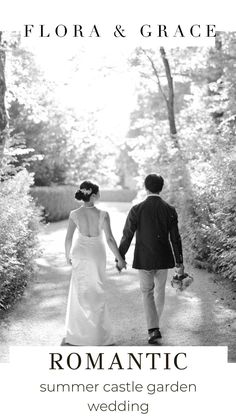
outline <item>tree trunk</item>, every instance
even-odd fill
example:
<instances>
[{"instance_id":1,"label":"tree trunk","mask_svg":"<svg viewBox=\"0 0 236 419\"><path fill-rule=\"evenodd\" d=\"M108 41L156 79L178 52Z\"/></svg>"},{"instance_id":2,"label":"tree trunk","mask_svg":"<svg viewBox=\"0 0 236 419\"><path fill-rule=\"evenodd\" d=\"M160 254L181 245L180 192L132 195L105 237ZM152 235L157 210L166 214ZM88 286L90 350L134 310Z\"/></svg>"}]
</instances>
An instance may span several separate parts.
<instances>
[{"instance_id":1,"label":"tree trunk","mask_svg":"<svg viewBox=\"0 0 236 419\"><path fill-rule=\"evenodd\" d=\"M7 135L7 114L5 104L6 83L5 80L5 62L6 56L4 47L2 45L2 32L0 32L0 162L2 159L3 153Z\"/></svg>"},{"instance_id":2,"label":"tree trunk","mask_svg":"<svg viewBox=\"0 0 236 419\"><path fill-rule=\"evenodd\" d=\"M166 58L166 54L164 48L160 46L160 52L161 56L164 66L168 85L168 89L167 106L168 116L170 131L171 135L174 136L177 134L176 124L175 122L174 101L174 93L173 80L168 59Z\"/></svg>"},{"instance_id":3,"label":"tree trunk","mask_svg":"<svg viewBox=\"0 0 236 419\"><path fill-rule=\"evenodd\" d=\"M145 50L142 50L150 62L155 76L157 80L158 87L165 101L167 109L170 132L174 145L177 149L181 149L180 148L177 136L177 132L175 120L174 101L174 91L173 80L168 59L166 58L166 54L164 48L160 46L160 52L161 56L164 66L167 80L168 90L168 95L165 93L160 81L159 75L156 67L152 58L147 54Z\"/></svg>"},{"instance_id":4,"label":"tree trunk","mask_svg":"<svg viewBox=\"0 0 236 419\"><path fill-rule=\"evenodd\" d=\"M174 98L174 89L173 80L169 63L164 48L160 46L160 54L164 65L168 88L168 93L165 99L167 107L170 132L170 134L176 150L170 161L169 183L170 187L169 190L170 198L174 205L178 205L182 222L188 218L187 212L191 206L191 202L192 190L190 177L188 168L183 151L180 146L177 131L175 119Z\"/></svg>"}]
</instances>

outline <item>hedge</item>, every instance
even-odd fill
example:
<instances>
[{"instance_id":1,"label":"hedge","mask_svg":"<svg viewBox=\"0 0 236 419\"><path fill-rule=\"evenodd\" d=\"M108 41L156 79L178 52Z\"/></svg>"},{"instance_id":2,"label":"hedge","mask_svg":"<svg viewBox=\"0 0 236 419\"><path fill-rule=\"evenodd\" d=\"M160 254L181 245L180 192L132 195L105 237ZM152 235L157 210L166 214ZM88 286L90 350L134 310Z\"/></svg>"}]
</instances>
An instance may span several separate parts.
<instances>
[{"instance_id":1,"label":"hedge","mask_svg":"<svg viewBox=\"0 0 236 419\"><path fill-rule=\"evenodd\" d=\"M32 197L29 194L30 184L33 183L33 177L25 170L21 170L19 173L11 178L0 183L0 211L1 215L0 220L0 312L11 307L17 299L21 296L28 281L32 279L34 273L35 259L38 255L37 232L39 225L39 212L35 207Z\"/></svg>"},{"instance_id":2,"label":"hedge","mask_svg":"<svg viewBox=\"0 0 236 419\"><path fill-rule=\"evenodd\" d=\"M43 211L45 219L48 221L57 221L66 219L69 215L70 211L78 207L79 206L79 202L75 200L74 196L77 189L77 187L72 185L60 185L62 186L39 187L31 187L31 194L35 201L37 205L41 207ZM131 202L136 196L137 192L133 190L123 189L119 189L115 190L101 190L101 202Z\"/></svg>"}]
</instances>

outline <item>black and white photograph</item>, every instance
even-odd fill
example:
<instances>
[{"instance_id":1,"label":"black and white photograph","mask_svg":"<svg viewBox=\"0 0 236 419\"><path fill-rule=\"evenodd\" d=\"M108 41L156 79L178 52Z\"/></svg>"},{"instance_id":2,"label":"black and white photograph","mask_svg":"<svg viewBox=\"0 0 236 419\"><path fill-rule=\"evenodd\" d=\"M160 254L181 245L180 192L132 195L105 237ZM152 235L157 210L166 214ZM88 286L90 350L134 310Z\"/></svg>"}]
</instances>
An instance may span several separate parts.
<instances>
[{"instance_id":1,"label":"black and white photograph","mask_svg":"<svg viewBox=\"0 0 236 419\"><path fill-rule=\"evenodd\" d=\"M83 21L77 12L73 21L58 19L56 15L41 21L29 17L17 27L0 26L0 359L1 364L10 363L10 347L48 347L74 353L87 348L119 352L119 348L141 348L147 352L179 347L227 347L227 364L236 363L236 183L236 30L218 27L211 18L203 24L191 15L188 21L173 23L151 16L129 22L128 18L111 20L104 25L93 13L90 20Z\"/></svg>"}]
</instances>

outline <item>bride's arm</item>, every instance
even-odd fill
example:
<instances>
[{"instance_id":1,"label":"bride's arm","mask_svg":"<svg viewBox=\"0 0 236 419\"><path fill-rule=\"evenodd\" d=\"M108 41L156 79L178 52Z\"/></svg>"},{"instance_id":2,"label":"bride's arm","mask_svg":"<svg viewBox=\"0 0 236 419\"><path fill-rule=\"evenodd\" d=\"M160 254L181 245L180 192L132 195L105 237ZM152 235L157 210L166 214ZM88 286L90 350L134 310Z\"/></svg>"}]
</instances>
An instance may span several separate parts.
<instances>
[{"instance_id":1,"label":"bride's arm","mask_svg":"<svg viewBox=\"0 0 236 419\"><path fill-rule=\"evenodd\" d=\"M67 231L65 241L65 253L66 259L68 264L71 264L70 255L70 254L72 243L73 236L76 226L74 222L71 217L69 219Z\"/></svg>"},{"instance_id":2,"label":"bride's arm","mask_svg":"<svg viewBox=\"0 0 236 419\"><path fill-rule=\"evenodd\" d=\"M121 269L127 266L125 261L120 254L117 244L112 232L110 222L110 218L108 213L106 211L106 214L104 220L104 224L103 226L106 238L107 243L109 247L113 253L117 260L120 268Z\"/></svg>"}]
</instances>

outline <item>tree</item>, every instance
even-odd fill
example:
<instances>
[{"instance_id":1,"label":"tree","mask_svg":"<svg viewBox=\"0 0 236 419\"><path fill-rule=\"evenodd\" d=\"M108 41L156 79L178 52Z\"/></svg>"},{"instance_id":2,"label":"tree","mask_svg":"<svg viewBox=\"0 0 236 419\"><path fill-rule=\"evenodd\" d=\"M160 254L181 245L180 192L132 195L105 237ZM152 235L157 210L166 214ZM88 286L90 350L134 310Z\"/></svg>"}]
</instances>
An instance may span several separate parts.
<instances>
[{"instance_id":1,"label":"tree","mask_svg":"<svg viewBox=\"0 0 236 419\"><path fill-rule=\"evenodd\" d=\"M161 172L168 181L166 196L179 210L187 258L201 267L209 267L216 272L220 272L226 278L234 279L236 274L233 260L236 256L236 233L233 220L235 216L235 198L236 156L235 143L236 121L236 87L235 64L236 60L235 35L222 33L217 36L214 48L200 48L172 49L169 53L170 60L165 61L166 53L162 49L159 60L155 51L149 50L136 52L133 63L139 69L143 86L140 90L137 107L131 118L130 140L133 147L133 156L138 165L140 175L143 176L144 170ZM171 116L169 103L175 98L175 105ZM176 80L180 81L181 91L176 84ZM163 111L163 102L166 106L166 116ZM175 117L175 124L170 123ZM142 59L146 56L146 62Z\"/></svg>"},{"instance_id":2,"label":"tree","mask_svg":"<svg viewBox=\"0 0 236 419\"><path fill-rule=\"evenodd\" d=\"M80 97L79 106L73 107L73 103L67 103L61 97L62 90L67 97L69 92L78 92L84 88L83 84L84 70L81 66L81 61L86 58L80 50L76 56L66 60L66 78L63 74L63 81L50 80L43 71L33 52L26 49L21 45L12 52L11 66L8 70L9 88L8 100L9 104L10 126L11 136L17 139L19 145L25 146L28 151L28 155L18 155L18 164L26 163L29 171L34 173L35 185L40 186L47 186L54 183L58 184L71 183L91 176L95 173L99 182L105 185L113 186L117 184L118 178L117 174L110 175L113 171L118 150L113 137L101 134L101 123L99 124L99 117L101 104L92 102L88 109L83 108L83 101ZM92 75L98 77L98 84L110 70L105 69L105 73L96 68L91 70ZM58 91L60 100L57 98Z\"/></svg>"},{"instance_id":3,"label":"tree","mask_svg":"<svg viewBox=\"0 0 236 419\"><path fill-rule=\"evenodd\" d=\"M150 116L144 119L142 113L140 115L142 119L142 127L141 131L131 131L131 136L144 135L142 147L146 145L148 157L150 147L150 143L154 154L153 158L154 162L146 162L145 166L151 165L157 168L156 171L161 171L167 180L167 184L168 198L176 205L182 207L186 207L186 199L189 199L191 195L191 183L185 154L185 150L181 146L181 138L177 132L175 108L175 91L173 78L170 64L165 50L162 46L159 50L159 55L156 55L155 51L140 49L136 50L136 57L131 60L132 65L138 66L142 77L150 85L150 81L154 77L155 83L150 86L151 92L148 99L145 88L141 102L153 103L153 110L157 110L157 117L153 112L154 118L150 120ZM176 82L177 94L180 98L177 107L178 114L183 107L184 103L183 98L187 91L189 84L189 80L179 74L176 75L179 85ZM165 111L160 119L160 113L159 108L163 108L163 101ZM148 68L143 61L143 57L147 59L149 66ZM175 55L175 51L171 50L171 57ZM135 115L133 119L136 126L137 122ZM139 149L139 144L134 148ZM168 170L165 169L168 164ZM169 135L167 130L169 127ZM158 91L155 87L158 86Z\"/></svg>"},{"instance_id":4,"label":"tree","mask_svg":"<svg viewBox=\"0 0 236 419\"><path fill-rule=\"evenodd\" d=\"M153 70L153 72L157 80L157 84L166 104L167 109L168 113L168 118L171 136L176 136L177 132L175 119L174 104L174 91L173 80L172 76L169 62L166 55L165 49L162 47L160 47L160 53L164 66L167 82L168 89L168 93L166 94L161 84L159 74L154 62L150 55L143 50L145 54L150 62ZM178 145L178 143L175 144Z\"/></svg>"},{"instance_id":5,"label":"tree","mask_svg":"<svg viewBox=\"0 0 236 419\"><path fill-rule=\"evenodd\" d=\"M10 42L3 41L2 32L0 32L0 151L1 165L0 188L0 246L1 250L0 255L0 311L8 309L22 294L27 283L33 277L35 259L38 255L37 250L37 243L36 232L39 220L39 214L32 201L29 191L30 187L33 182L32 176L23 167L19 165L16 171L15 164L17 160L16 154L20 152L14 138L10 138L7 112L5 103L6 85L5 73L6 49L9 54L15 44L14 37L10 35Z\"/></svg>"},{"instance_id":6,"label":"tree","mask_svg":"<svg viewBox=\"0 0 236 419\"><path fill-rule=\"evenodd\" d=\"M5 103L6 86L5 77L5 65L6 57L5 46L3 40L3 34L4 33L0 32L0 161L2 160L4 148L7 136L7 115Z\"/></svg>"},{"instance_id":7,"label":"tree","mask_svg":"<svg viewBox=\"0 0 236 419\"><path fill-rule=\"evenodd\" d=\"M25 149L25 153L19 154L15 165L19 165L26 164L29 171L35 174L35 185L49 185L53 182L58 183L63 183L65 179L65 163L62 156L69 134L68 123L71 113L59 107L56 101L55 94L56 87L55 84L46 79L43 73L35 59L34 54L18 45L15 49L11 51L11 64L8 68L8 110L10 119L9 124L10 136L14 139L12 149L14 153L15 143L20 147Z\"/></svg>"}]
</instances>

